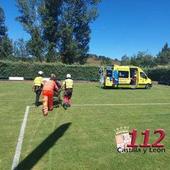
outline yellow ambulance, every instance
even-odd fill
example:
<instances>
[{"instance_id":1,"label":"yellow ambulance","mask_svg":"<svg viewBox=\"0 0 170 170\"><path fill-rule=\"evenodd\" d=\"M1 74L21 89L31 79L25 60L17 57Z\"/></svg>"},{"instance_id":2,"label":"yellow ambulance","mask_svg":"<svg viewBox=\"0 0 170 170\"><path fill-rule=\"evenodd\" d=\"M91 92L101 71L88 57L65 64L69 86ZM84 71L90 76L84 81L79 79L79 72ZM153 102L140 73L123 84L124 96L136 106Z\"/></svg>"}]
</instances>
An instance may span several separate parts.
<instances>
[{"instance_id":1,"label":"yellow ambulance","mask_svg":"<svg viewBox=\"0 0 170 170\"><path fill-rule=\"evenodd\" d=\"M115 65L113 66L107 66L104 72L103 79L104 79L103 83L103 87L105 88L109 87L118 88L143 88L147 89L152 87L152 82L141 68L136 66L121 66Z\"/></svg>"}]
</instances>

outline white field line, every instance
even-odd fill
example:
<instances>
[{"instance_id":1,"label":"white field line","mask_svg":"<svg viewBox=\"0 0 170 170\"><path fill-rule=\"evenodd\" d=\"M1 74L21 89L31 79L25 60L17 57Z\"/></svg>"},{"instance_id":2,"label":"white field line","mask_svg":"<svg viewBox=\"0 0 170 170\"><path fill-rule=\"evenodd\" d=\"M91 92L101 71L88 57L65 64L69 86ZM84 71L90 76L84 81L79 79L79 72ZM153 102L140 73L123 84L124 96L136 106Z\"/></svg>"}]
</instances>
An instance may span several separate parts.
<instances>
[{"instance_id":1,"label":"white field line","mask_svg":"<svg viewBox=\"0 0 170 170\"><path fill-rule=\"evenodd\" d=\"M23 141L24 137L25 129L26 125L29 112L30 106L27 106L25 112L23 121L20 129L20 133L18 139L16 148L15 153L13 160L13 161L12 165L11 170L14 170L17 166L19 162L20 158L20 157L22 146Z\"/></svg>"},{"instance_id":2,"label":"white field line","mask_svg":"<svg viewBox=\"0 0 170 170\"><path fill-rule=\"evenodd\" d=\"M116 103L114 104L73 104L72 107L87 107L102 106L149 106L164 105L170 105L170 103Z\"/></svg>"}]
</instances>

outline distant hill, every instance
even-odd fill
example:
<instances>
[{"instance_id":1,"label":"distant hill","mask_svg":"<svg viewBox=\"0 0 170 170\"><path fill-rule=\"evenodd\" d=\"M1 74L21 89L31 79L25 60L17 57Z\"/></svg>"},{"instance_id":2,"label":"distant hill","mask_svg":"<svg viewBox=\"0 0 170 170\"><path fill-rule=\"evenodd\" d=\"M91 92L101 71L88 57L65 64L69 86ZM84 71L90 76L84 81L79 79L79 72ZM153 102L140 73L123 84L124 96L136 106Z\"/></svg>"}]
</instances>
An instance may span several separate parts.
<instances>
[{"instance_id":1,"label":"distant hill","mask_svg":"<svg viewBox=\"0 0 170 170\"><path fill-rule=\"evenodd\" d=\"M87 59L86 64L91 65L111 65L115 64L120 65L120 61L117 59L113 59L108 57L102 56L98 56L94 54L88 54L88 58Z\"/></svg>"}]
</instances>

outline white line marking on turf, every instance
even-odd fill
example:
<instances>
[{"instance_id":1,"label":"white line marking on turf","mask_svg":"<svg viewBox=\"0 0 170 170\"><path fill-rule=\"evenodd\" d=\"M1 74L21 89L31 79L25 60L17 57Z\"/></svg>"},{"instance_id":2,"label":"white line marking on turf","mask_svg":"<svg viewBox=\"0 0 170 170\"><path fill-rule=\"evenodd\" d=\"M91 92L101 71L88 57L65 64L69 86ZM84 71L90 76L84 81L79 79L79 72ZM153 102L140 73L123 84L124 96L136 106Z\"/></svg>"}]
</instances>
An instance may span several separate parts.
<instances>
[{"instance_id":1,"label":"white line marking on turf","mask_svg":"<svg viewBox=\"0 0 170 170\"><path fill-rule=\"evenodd\" d=\"M20 133L18 139L17 145L16 147L15 154L14 156L12 165L11 170L14 170L17 166L19 162L20 158L20 157L22 146L23 141L24 137L25 129L26 125L29 112L30 106L27 106L25 112L23 121L21 126Z\"/></svg>"},{"instance_id":2,"label":"white line marking on turf","mask_svg":"<svg viewBox=\"0 0 170 170\"><path fill-rule=\"evenodd\" d=\"M71 106L76 107L86 107L101 106L148 106L153 105L151 106L162 105L170 105L170 103L117 103L113 104L74 104Z\"/></svg>"}]
</instances>

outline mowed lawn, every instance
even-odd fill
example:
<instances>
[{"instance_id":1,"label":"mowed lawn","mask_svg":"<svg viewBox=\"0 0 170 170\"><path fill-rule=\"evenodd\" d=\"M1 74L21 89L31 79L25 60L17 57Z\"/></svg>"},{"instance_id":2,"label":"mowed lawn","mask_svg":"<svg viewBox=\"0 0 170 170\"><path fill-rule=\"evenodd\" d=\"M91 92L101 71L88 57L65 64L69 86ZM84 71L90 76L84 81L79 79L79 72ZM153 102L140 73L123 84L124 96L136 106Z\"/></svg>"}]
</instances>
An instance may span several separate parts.
<instances>
[{"instance_id":1,"label":"mowed lawn","mask_svg":"<svg viewBox=\"0 0 170 170\"><path fill-rule=\"evenodd\" d=\"M26 169L41 170L120 170L159 170L170 170L170 163L170 104L155 105L154 103L170 103L170 87L157 85L149 90L131 90L126 89L110 90L111 89L104 90L99 88L97 83L75 83L73 95L73 106L65 111L62 107L54 109L47 117L43 117L41 111L41 107L31 107L30 110L25 133L20 160L19 169L28 170ZM34 99L34 95L31 90L32 82L2 82L1 80L0 85L0 169L6 170L11 169L12 162L14 155L20 129L24 115L25 109L27 105L33 105ZM166 137L162 142L165 146L166 151L162 153L152 153L148 152L143 155L143 152L133 153L127 153L121 154L116 151L115 135L114 130L122 126L129 126L130 131L134 128L138 130L137 144L143 143L143 138L140 133L146 129L150 129L150 144L160 135L154 135L153 131L159 128L163 128L166 133ZM135 104L139 105L117 105L109 106L101 105L87 106L83 104ZM149 105L140 105L146 102Z\"/></svg>"}]
</instances>

